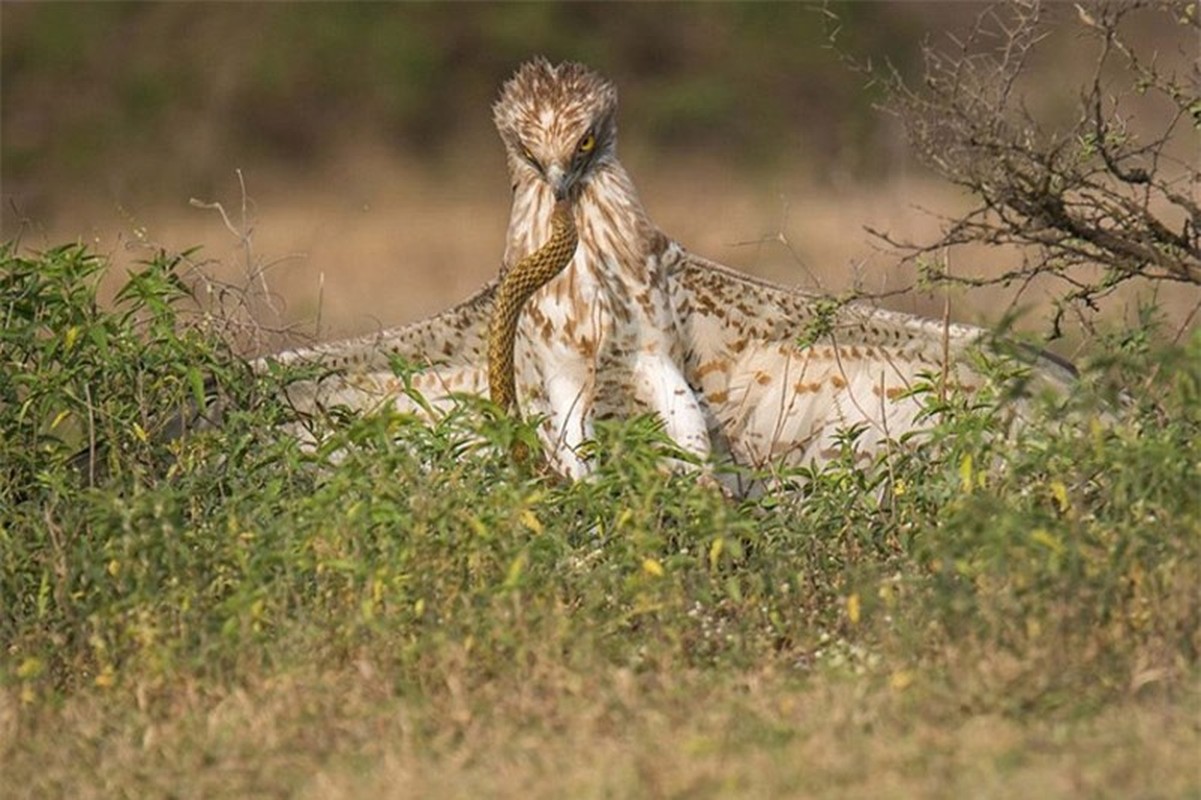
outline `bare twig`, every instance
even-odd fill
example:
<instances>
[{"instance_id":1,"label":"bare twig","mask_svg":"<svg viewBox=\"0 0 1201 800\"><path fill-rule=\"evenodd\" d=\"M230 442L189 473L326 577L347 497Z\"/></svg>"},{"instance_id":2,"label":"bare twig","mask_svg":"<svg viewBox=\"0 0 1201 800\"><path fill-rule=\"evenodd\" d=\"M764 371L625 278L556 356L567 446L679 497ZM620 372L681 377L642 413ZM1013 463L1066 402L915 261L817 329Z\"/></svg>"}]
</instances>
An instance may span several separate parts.
<instances>
[{"instance_id":1,"label":"bare twig","mask_svg":"<svg viewBox=\"0 0 1201 800\"><path fill-rule=\"evenodd\" d=\"M1133 281L1201 287L1201 206L1195 196L1201 181L1201 164L1172 155L1182 144L1195 146L1201 120L1201 67L1178 73L1165 70L1156 58L1147 62L1124 38L1128 20L1137 13L1172 13L1182 31L1194 39L1201 30L1196 9L1191 3L1138 1L1076 6L1076 17L1055 24L1076 25L1097 44L1097 56L1081 97L1077 121L1067 130L1048 129L1029 111L1018 88L1034 52L1051 30L1039 3L1019 2L985 8L967 33L942 46L926 44L921 85L910 84L892 68L876 76L889 90L885 108L903 121L914 152L935 172L974 195L977 204L964 214L943 219L943 232L935 242L902 242L880 230L871 233L907 260L920 264L950 249L973 243L1016 248L1023 254L1020 265L998 275L927 273L932 280L974 286L1028 284L1035 277L1052 277L1068 288L1056 299L1055 332L1068 308L1094 308L1120 285ZM1153 94L1173 103L1175 111L1158 132L1142 140L1133 130L1123 105L1134 94Z\"/></svg>"}]
</instances>

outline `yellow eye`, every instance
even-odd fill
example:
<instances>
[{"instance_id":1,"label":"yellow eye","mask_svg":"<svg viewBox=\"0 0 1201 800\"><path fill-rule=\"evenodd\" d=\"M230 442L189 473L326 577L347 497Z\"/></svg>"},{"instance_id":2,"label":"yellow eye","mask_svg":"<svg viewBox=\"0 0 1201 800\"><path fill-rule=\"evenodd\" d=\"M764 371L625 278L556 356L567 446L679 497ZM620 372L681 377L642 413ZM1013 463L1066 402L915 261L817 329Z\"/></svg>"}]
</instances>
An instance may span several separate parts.
<instances>
[{"instance_id":1,"label":"yellow eye","mask_svg":"<svg viewBox=\"0 0 1201 800\"><path fill-rule=\"evenodd\" d=\"M578 148L579 152L584 153L589 153L595 148L596 142L596 137L590 133L583 137L579 143Z\"/></svg>"}]
</instances>

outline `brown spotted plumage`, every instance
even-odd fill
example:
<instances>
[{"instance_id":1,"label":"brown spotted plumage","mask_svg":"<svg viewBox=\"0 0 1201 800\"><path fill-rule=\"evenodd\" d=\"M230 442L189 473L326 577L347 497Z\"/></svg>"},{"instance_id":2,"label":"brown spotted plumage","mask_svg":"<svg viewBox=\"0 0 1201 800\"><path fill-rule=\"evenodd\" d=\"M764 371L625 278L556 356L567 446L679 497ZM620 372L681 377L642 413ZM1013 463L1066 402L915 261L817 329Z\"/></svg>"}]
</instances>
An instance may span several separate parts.
<instances>
[{"instance_id":1,"label":"brown spotted plumage","mask_svg":"<svg viewBox=\"0 0 1201 800\"><path fill-rule=\"evenodd\" d=\"M662 420L667 433L685 452L752 467L820 461L835 455L838 431L854 425L865 428L856 445L864 456L919 427L920 402L906 393L920 375L938 372L970 390L977 379L962 362L962 354L982 338L983 330L857 305L842 306L816 320L820 297L746 276L689 253L654 227L616 153L616 90L608 81L579 64L552 65L540 58L523 65L503 87L493 117L505 147L514 194L501 275L552 238L551 215L558 199L569 200L580 240L566 269L532 294L521 314L515 345L516 394L521 413L544 419L540 433L550 464L563 475L578 479L590 470L578 447L592 436L594 419L651 412ZM279 354L276 360L316 360L336 370L324 380L295 388L292 398L298 405L337 404L366 408L388 403L416 409L388 367L392 355L426 366L413 385L437 406L456 393L485 394L488 388L486 338L497 286L495 281L464 302L429 319L373 336ZM1052 380L1066 380L1067 372L1046 359L1039 366ZM735 492L747 488L732 478Z\"/></svg>"}]
</instances>

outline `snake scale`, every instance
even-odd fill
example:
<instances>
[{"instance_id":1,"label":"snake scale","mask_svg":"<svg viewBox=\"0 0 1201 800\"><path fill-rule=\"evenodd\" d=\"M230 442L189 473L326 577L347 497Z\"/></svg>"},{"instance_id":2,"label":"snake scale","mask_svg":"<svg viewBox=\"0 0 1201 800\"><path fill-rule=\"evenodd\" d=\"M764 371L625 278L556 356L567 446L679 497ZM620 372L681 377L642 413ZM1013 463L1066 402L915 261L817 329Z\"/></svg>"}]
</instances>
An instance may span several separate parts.
<instances>
[{"instance_id":1,"label":"snake scale","mask_svg":"<svg viewBox=\"0 0 1201 800\"><path fill-rule=\"evenodd\" d=\"M490 399L503 410L517 413L514 355L517 326L521 311L531 295L561 272L573 257L578 241L578 235L569 200L558 200L553 210L551 220L551 235L544 245L520 261L501 278L489 327L488 344L488 374Z\"/></svg>"}]
</instances>

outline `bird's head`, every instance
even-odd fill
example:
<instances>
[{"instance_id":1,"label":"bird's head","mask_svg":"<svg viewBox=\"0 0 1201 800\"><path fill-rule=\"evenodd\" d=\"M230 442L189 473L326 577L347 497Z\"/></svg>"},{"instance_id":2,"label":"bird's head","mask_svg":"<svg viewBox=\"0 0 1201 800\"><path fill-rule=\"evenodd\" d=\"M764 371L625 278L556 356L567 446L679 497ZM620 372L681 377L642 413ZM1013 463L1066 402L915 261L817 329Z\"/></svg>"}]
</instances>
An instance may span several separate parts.
<instances>
[{"instance_id":1,"label":"bird's head","mask_svg":"<svg viewBox=\"0 0 1201 800\"><path fill-rule=\"evenodd\" d=\"M505 84L493 109L495 124L507 150L509 169L515 186L524 182L543 181L558 199L572 197L595 169L612 158L615 150L617 94L614 86L595 72L580 64L568 62L554 65L539 56L521 66Z\"/></svg>"}]
</instances>

